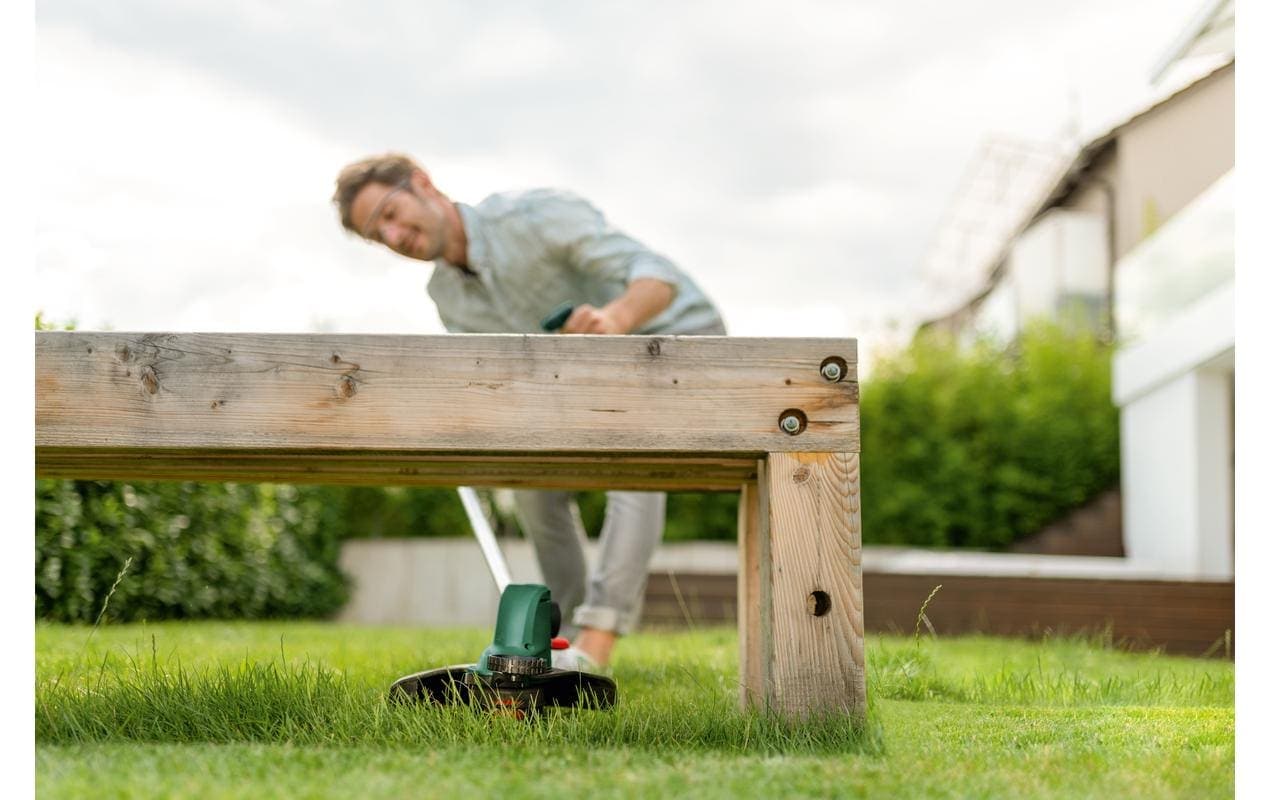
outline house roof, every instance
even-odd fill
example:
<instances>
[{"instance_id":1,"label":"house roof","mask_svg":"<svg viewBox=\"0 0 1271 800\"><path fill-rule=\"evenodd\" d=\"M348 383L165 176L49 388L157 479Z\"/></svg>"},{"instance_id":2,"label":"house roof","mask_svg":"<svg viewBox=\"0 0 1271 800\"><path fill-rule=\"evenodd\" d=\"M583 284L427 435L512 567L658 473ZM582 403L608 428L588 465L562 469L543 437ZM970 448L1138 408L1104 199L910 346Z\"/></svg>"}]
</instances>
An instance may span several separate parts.
<instances>
[{"instance_id":1,"label":"house roof","mask_svg":"<svg viewBox=\"0 0 1271 800\"><path fill-rule=\"evenodd\" d=\"M1234 69L1235 60L1232 58L1209 72L1161 97L1154 99L1147 105L1093 139L1078 151L1068 168L1062 173L1031 215L1027 217L1016 235L1029 227L1042 213L1059 204L1080 184L1080 178L1087 168L1099 158L1115 141L1126 130L1183 95L1193 91L1202 85Z\"/></svg>"},{"instance_id":2,"label":"house roof","mask_svg":"<svg viewBox=\"0 0 1271 800\"><path fill-rule=\"evenodd\" d=\"M1151 72L1151 83L1156 84L1173 65L1188 57L1216 53L1229 53L1234 51L1234 35L1235 15L1234 0L1207 0L1177 37L1161 55Z\"/></svg>"},{"instance_id":3,"label":"house roof","mask_svg":"<svg viewBox=\"0 0 1271 800\"><path fill-rule=\"evenodd\" d=\"M1012 244L1047 211L1061 204L1080 186L1087 171L1116 141L1123 132L1181 96L1188 93L1234 69L1234 57L1219 66L1188 83L1152 100L1145 106L1089 141L1073 157L1067 168L1062 171L1032 210L1021 218L1021 223L1004 242L984 279L982 287L959 306L940 316L924 322L920 329L950 319L982 301L1000 281Z\"/></svg>"}]
</instances>

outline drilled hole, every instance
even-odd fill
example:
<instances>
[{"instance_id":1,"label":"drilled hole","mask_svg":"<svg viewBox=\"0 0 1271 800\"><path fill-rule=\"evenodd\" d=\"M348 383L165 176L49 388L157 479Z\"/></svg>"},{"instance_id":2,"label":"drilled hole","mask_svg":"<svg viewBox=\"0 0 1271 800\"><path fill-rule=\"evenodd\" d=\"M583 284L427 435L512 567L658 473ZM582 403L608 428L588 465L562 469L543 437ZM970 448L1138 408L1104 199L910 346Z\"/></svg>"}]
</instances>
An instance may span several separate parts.
<instances>
[{"instance_id":1,"label":"drilled hole","mask_svg":"<svg viewBox=\"0 0 1271 800\"><path fill-rule=\"evenodd\" d=\"M807 609L809 614L816 617L823 616L828 613L831 607L831 602L830 597L825 591L817 590L811 593L807 599Z\"/></svg>"},{"instance_id":2,"label":"drilled hole","mask_svg":"<svg viewBox=\"0 0 1271 800\"><path fill-rule=\"evenodd\" d=\"M806 429L808 422L806 414L802 410L796 409L787 409L780 414L778 421L778 428L788 435L797 435Z\"/></svg>"},{"instance_id":3,"label":"drilled hole","mask_svg":"<svg viewBox=\"0 0 1271 800\"><path fill-rule=\"evenodd\" d=\"M847 377L847 365L846 360L838 356L831 356L822 361L819 369L823 378L832 382L840 382Z\"/></svg>"}]
</instances>

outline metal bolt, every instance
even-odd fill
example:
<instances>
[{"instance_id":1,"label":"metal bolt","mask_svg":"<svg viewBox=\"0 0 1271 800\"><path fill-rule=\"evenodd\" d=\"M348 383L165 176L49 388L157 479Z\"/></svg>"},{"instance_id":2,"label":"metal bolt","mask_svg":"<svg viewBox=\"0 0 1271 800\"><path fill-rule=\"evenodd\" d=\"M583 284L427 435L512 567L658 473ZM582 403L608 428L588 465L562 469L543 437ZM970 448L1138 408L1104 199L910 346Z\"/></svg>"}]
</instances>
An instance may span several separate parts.
<instances>
[{"instance_id":1,"label":"metal bolt","mask_svg":"<svg viewBox=\"0 0 1271 800\"><path fill-rule=\"evenodd\" d=\"M836 382L842 377L842 369L838 363L834 361L829 361L822 366L820 371L822 375L827 381Z\"/></svg>"},{"instance_id":2,"label":"metal bolt","mask_svg":"<svg viewBox=\"0 0 1271 800\"><path fill-rule=\"evenodd\" d=\"M792 435L798 433L801 426L801 422L797 416L792 414L783 417L780 421L781 428L787 433Z\"/></svg>"}]
</instances>

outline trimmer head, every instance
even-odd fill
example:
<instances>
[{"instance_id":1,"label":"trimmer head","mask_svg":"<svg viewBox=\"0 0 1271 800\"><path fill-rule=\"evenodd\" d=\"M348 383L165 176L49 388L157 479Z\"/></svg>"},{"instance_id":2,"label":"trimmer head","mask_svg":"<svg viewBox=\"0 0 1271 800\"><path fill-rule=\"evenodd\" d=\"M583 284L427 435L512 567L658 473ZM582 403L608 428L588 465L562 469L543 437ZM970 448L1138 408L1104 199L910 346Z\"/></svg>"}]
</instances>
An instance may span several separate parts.
<instances>
[{"instance_id":1,"label":"trimmer head","mask_svg":"<svg viewBox=\"0 0 1271 800\"><path fill-rule=\"evenodd\" d=\"M549 589L539 584L510 584L501 595L493 641L477 663L428 670L399 678L390 688L390 698L399 702L459 703L509 712L521 719L548 706L608 709L616 702L616 685L612 679L591 673L550 668L551 641L559 626L560 614L551 601Z\"/></svg>"}]
</instances>

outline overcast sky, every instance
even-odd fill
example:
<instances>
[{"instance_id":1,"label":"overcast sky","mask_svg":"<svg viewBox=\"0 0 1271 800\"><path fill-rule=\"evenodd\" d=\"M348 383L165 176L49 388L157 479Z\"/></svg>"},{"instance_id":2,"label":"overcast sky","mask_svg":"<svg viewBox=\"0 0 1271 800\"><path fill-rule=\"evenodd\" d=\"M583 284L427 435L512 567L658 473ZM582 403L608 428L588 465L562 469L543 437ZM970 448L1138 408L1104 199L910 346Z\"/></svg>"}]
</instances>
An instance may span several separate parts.
<instances>
[{"instance_id":1,"label":"overcast sky","mask_svg":"<svg viewBox=\"0 0 1271 800\"><path fill-rule=\"evenodd\" d=\"M1199 0L911 0L879 2L432 2L425 0L283 3L254 0L51 0L36 3L36 304L50 319L119 330L319 331L433 333L443 331L424 287L432 268L344 236L328 200L340 166L365 154L393 149L414 153L453 199L474 203L493 191L555 185L587 195L619 226L688 269L720 306L733 334L753 336L858 336L867 354L893 320L911 319L919 269L962 175L981 144L995 134L1056 143L1075 122L1089 136L1143 104L1150 67L1199 7Z\"/></svg>"}]
</instances>

